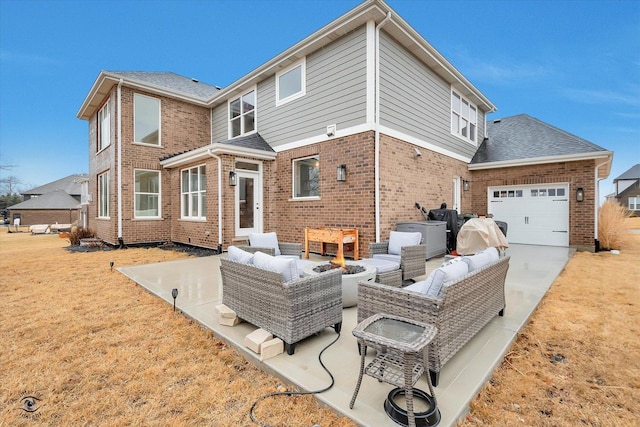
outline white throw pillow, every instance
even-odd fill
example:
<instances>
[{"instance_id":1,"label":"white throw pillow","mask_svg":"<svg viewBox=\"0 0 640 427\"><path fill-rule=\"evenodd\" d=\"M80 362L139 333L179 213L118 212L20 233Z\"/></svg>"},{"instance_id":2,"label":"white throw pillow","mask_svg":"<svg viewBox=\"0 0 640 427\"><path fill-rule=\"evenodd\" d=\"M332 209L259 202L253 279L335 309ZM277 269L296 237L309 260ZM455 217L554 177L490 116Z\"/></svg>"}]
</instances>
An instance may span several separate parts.
<instances>
[{"instance_id":1,"label":"white throw pillow","mask_svg":"<svg viewBox=\"0 0 640 427\"><path fill-rule=\"evenodd\" d=\"M243 250L235 246L228 246L228 258L231 260L243 263L249 264L253 263L254 254Z\"/></svg>"},{"instance_id":2,"label":"white throw pillow","mask_svg":"<svg viewBox=\"0 0 640 427\"><path fill-rule=\"evenodd\" d=\"M419 232L405 232L391 231L390 234L388 252L390 254L401 255L401 248L407 246L412 246L419 245L422 239L422 234Z\"/></svg>"},{"instance_id":3,"label":"white throw pillow","mask_svg":"<svg viewBox=\"0 0 640 427\"><path fill-rule=\"evenodd\" d=\"M492 257L489 253L483 251L471 256L465 256L461 259L468 265L469 273L483 267L493 262Z\"/></svg>"},{"instance_id":4,"label":"white throw pillow","mask_svg":"<svg viewBox=\"0 0 640 427\"><path fill-rule=\"evenodd\" d=\"M494 247L490 247L483 251L483 252L487 253L490 255L492 262L498 261L500 257L499 254L498 249Z\"/></svg>"},{"instance_id":5,"label":"white throw pillow","mask_svg":"<svg viewBox=\"0 0 640 427\"><path fill-rule=\"evenodd\" d=\"M469 273L468 265L464 262L452 262L433 271L424 282L425 282L422 292L431 296L439 296L443 286L446 283L454 281Z\"/></svg>"},{"instance_id":6,"label":"white throw pillow","mask_svg":"<svg viewBox=\"0 0 640 427\"><path fill-rule=\"evenodd\" d=\"M269 233L250 233L249 238L250 246L268 248L274 248L276 256L281 254L279 247L277 236L276 232L271 232Z\"/></svg>"},{"instance_id":7,"label":"white throw pillow","mask_svg":"<svg viewBox=\"0 0 640 427\"><path fill-rule=\"evenodd\" d=\"M299 279L299 276L296 264L296 260L292 258L279 258L257 251L254 256L254 266L282 274L284 283Z\"/></svg>"}]
</instances>

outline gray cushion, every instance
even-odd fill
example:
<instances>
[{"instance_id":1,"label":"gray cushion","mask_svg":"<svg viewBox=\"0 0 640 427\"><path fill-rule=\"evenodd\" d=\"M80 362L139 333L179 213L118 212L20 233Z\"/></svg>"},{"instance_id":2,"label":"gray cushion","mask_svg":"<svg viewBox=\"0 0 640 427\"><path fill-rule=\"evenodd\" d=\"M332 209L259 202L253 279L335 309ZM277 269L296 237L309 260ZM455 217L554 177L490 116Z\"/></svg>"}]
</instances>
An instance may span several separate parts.
<instances>
[{"instance_id":1,"label":"gray cushion","mask_svg":"<svg viewBox=\"0 0 640 427\"><path fill-rule=\"evenodd\" d=\"M254 266L282 274L284 282L287 282L299 279L298 270L296 264L296 260L291 258L282 258L276 257L260 252L256 252L254 256Z\"/></svg>"},{"instance_id":2,"label":"gray cushion","mask_svg":"<svg viewBox=\"0 0 640 427\"><path fill-rule=\"evenodd\" d=\"M422 293L432 296L439 296L443 286L446 283L454 281L462 277L468 273L468 265L464 262L450 262L444 266L432 271L425 281L418 283L423 283L422 289Z\"/></svg>"},{"instance_id":3,"label":"gray cushion","mask_svg":"<svg viewBox=\"0 0 640 427\"><path fill-rule=\"evenodd\" d=\"M243 250L235 246L229 246L228 251L228 258L231 260L243 263L249 264L253 263L254 254Z\"/></svg>"},{"instance_id":4,"label":"gray cushion","mask_svg":"<svg viewBox=\"0 0 640 427\"><path fill-rule=\"evenodd\" d=\"M273 248L275 251L275 255L281 255L281 251L280 251L276 232L271 232L269 233L250 233L249 238L250 246L258 247Z\"/></svg>"},{"instance_id":5,"label":"gray cushion","mask_svg":"<svg viewBox=\"0 0 640 427\"><path fill-rule=\"evenodd\" d=\"M388 252L390 254L401 255L401 248L407 246L412 246L419 245L422 239L422 234L419 232L405 232L391 231L390 234Z\"/></svg>"}]
</instances>

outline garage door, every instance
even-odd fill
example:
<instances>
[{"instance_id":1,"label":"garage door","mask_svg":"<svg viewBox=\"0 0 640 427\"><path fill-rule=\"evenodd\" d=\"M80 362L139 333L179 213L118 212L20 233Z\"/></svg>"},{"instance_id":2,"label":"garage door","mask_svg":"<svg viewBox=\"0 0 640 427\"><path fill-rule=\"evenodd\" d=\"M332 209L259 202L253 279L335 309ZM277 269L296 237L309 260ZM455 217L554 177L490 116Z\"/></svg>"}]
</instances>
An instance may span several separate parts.
<instances>
[{"instance_id":1,"label":"garage door","mask_svg":"<svg viewBox=\"0 0 640 427\"><path fill-rule=\"evenodd\" d=\"M504 186L488 188L488 211L493 215L495 220L504 221L508 224L507 240L511 243L563 246L569 246L569 211L568 184L551 184L524 186Z\"/></svg>"}]
</instances>

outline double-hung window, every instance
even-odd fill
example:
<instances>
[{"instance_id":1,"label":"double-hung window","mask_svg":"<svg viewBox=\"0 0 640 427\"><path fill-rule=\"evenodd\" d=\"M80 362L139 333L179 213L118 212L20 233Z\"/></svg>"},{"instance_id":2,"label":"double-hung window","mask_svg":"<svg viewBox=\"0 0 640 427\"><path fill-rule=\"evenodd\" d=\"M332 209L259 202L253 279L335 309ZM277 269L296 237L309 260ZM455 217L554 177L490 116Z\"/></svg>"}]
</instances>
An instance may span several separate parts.
<instances>
[{"instance_id":1,"label":"double-hung window","mask_svg":"<svg viewBox=\"0 0 640 427\"><path fill-rule=\"evenodd\" d=\"M629 197L628 204L629 211L630 210L640 210L640 197Z\"/></svg>"},{"instance_id":2,"label":"double-hung window","mask_svg":"<svg viewBox=\"0 0 640 427\"><path fill-rule=\"evenodd\" d=\"M181 171L181 217L184 219L206 219L206 167L204 165L186 169Z\"/></svg>"},{"instance_id":3,"label":"double-hung window","mask_svg":"<svg viewBox=\"0 0 640 427\"><path fill-rule=\"evenodd\" d=\"M111 136L110 121L110 105L108 100L102 108L98 111L97 118L97 124L98 128L97 137L97 150L98 152L110 145Z\"/></svg>"},{"instance_id":4,"label":"double-hung window","mask_svg":"<svg viewBox=\"0 0 640 427\"><path fill-rule=\"evenodd\" d=\"M319 197L319 156L315 156L293 160L293 198L304 198Z\"/></svg>"},{"instance_id":5,"label":"double-hung window","mask_svg":"<svg viewBox=\"0 0 640 427\"><path fill-rule=\"evenodd\" d=\"M97 191L98 195L98 218L109 218L110 214L109 205L110 198L109 183L109 172L106 172L98 175L98 187Z\"/></svg>"},{"instance_id":6,"label":"double-hung window","mask_svg":"<svg viewBox=\"0 0 640 427\"><path fill-rule=\"evenodd\" d=\"M254 89L229 102L229 137L232 138L242 135L254 132L256 129L256 91Z\"/></svg>"},{"instance_id":7,"label":"double-hung window","mask_svg":"<svg viewBox=\"0 0 640 427\"><path fill-rule=\"evenodd\" d=\"M135 170L134 174L135 178L134 205L134 218L160 218L160 172L155 170Z\"/></svg>"},{"instance_id":8,"label":"double-hung window","mask_svg":"<svg viewBox=\"0 0 640 427\"><path fill-rule=\"evenodd\" d=\"M159 146L161 145L160 132L160 101L159 99L139 94L134 94L134 142Z\"/></svg>"},{"instance_id":9,"label":"double-hung window","mask_svg":"<svg viewBox=\"0 0 640 427\"><path fill-rule=\"evenodd\" d=\"M466 99L452 89L451 94L451 133L474 144L477 144L477 107L472 104Z\"/></svg>"},{"instance_id":10,"label":"double-hung window","mask_svg":"<svg viewBox=\"0 0 640 427\"><path fill-rule=\"evenodd\" d=\"M303 59L292 66L276 74L276 105L281 105L305 95L306 91L306 61Z\"/></svg>"}]
</instances>

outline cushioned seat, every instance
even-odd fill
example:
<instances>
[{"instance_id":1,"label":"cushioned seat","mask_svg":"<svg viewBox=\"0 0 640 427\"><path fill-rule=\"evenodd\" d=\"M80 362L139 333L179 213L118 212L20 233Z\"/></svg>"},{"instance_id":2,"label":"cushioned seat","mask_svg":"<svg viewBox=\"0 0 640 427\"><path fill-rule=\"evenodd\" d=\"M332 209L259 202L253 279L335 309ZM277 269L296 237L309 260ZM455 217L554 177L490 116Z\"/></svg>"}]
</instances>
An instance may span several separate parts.
<instances>
[{"instance_id":1,"label":"cushioned seat","mask_svg":"<svg viewBox=\"0 0 640 427\"><path fill-rule=\"evenodd\" d=\"M377 272L375 281L384 284L396 287L402 287L402 271L400 268L400 260L396 261L389 260L378 257L376 258L367 258L359 260L358 263L373 266L375 267Z\"/></svg>"},{"instance_id":2,"label":"cushioned seat","mask_svg":"<svg viewBox=\"0 0 640 427\"><path fill-rule=\"evenodd\" d=\"M402 281L426 274L425 256L426 252L425 245L420 244L422 239L422 234L419 232L405 232L391 231L389 240L379 243L371 243L369 246L369 251L373 259L379 259L399 263L402 274Z\"/></svg>"}]
</instances>

